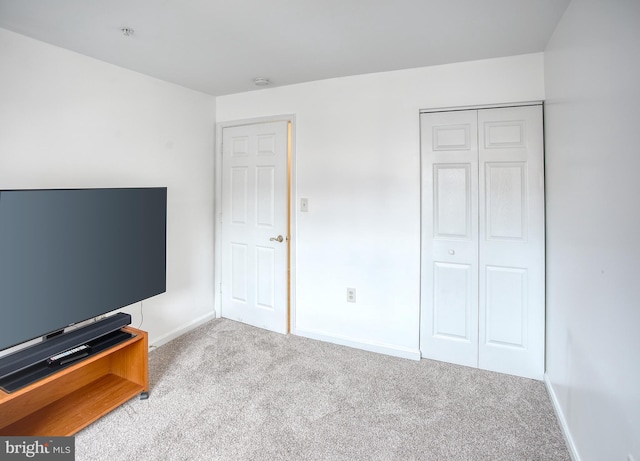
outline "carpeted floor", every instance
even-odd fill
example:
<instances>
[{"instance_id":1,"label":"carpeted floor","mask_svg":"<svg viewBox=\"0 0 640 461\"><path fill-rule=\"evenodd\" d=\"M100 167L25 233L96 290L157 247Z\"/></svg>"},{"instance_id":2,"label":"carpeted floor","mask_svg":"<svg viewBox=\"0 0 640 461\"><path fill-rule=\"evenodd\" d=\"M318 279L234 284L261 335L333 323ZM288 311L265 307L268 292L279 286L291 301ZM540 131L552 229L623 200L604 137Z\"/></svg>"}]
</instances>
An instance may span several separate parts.
<instances>
[{"instance_id":1,"label":"carpeted floor","mask_svg":"<svg viewBox=\"0 0 640 461\"><path fill-rule=\"evenodd\" d=\"M269 460L373 460L478 461L571 460L543 383L536 381L427 360L415 361L391 357L293 336L280 335L223 319L216 319L150 353L150 398L144 402L135 398L76 435L76 461L191 460Z\"/></svg>"}]
</instances>

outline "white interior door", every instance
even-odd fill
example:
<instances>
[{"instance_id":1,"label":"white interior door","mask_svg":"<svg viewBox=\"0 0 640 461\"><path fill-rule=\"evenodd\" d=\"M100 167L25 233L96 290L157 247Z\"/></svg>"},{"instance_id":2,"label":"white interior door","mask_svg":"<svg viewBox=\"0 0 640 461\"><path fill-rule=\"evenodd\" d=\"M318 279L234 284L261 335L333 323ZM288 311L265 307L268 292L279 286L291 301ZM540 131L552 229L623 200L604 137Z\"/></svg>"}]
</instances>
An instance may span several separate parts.
<instances>
[{"instance_id":1,"label":"white interior door","mask_svg":"<svg viewBox=\"0 0 640 461\"><path fill-rule=\"evenodd\" d=\"M480 321L479 328L479 366L485 369L538 379L542 379L544 367L544 204L542 105L524 107L478 110L480 193L479 302Z\"/></svg>"},{"instance_id":2,"label":"white interior door","mask_svg":"<svg viewBox=\"0 0 640 461\"><path fill-rule=\"evenodd\" d=\"M532 106L430 113L421 114L422 204L422 268L420 348L424 357L542 380L544 369L544 206L542 106Z\"/></svg>"},{"instance_id":3,"label":"white interior door","mask_svg":"<svg viewBox=\"0 0 640 461\"><path fill-rule=\"evenodd\" d=\"M476 367L478 358L478 254L478 174L477 117L476 111L457 111L444 113L429 113L421 115L422 191L422 306L420 348L423 357Z\"/></svg>"},{"instance_id":4,"label":"white interior door","mask_svg":"<svg viewBox=\"0 0 640 461\"><path fill-rule=\"evenodd\" d=\"M286 121L223 128L222 175L221 245L222 249L221 302L222 316L228 318L273 331L286 333L288 328L288 208L287 189L288 125Z\"/></svg>"}]
</instances>

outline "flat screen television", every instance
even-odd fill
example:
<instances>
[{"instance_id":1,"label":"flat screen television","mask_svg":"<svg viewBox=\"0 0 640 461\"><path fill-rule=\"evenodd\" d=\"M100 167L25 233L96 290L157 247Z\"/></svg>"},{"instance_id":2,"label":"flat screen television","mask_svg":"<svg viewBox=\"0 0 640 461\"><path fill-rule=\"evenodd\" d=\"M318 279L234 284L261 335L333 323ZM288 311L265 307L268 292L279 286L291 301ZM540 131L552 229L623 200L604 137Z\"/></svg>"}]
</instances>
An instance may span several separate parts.
<instances>
[{"instance_id":1,"label":"flat screen television","mask_svg":"<svg viewBox=\"0 0 640 461\"><path fill-rule=\"evenodd\" d=\"M0 190L0 351L36 338L41 337L162 293L166 291L166 222L167 188L111 188L98 189Z\"/></svg>"}]
</instances>

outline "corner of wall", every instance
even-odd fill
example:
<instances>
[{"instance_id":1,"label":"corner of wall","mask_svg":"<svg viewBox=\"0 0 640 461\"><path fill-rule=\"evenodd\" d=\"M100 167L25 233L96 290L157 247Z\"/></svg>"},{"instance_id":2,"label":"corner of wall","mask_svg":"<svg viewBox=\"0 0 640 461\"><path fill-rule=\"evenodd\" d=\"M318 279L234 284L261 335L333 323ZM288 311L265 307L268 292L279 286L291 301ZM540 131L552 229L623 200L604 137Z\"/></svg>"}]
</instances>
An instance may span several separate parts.
<instances>
[{"instance_id":1,"label":"corner of wall","mask_svg":"<svg viewBox=\"0 0 640 461\"><path fill-rule=\"evenodd\" d=\"M567 445L568 450L573 461L581 461L581 460L571 434L568 424L564 416L556 394L548 374L544 373L544 382L553 407Z\"/></svg>"}]
</instances>

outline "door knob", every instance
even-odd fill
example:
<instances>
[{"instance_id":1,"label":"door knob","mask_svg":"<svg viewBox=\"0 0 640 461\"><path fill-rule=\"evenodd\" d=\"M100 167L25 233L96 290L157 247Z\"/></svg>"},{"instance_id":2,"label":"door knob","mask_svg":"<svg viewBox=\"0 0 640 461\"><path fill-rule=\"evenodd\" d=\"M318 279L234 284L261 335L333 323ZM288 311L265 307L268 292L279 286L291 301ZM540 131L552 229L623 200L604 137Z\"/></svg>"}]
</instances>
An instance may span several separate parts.
<instances>
[{"instance_id":1,"label":"door knob","mask_svg":"<svg viewBox=\"0 0 640 461\"><path fill-rule=\"evenodd\" d=\"M283 242L284 239L282 235L278 235L277 237L271 237L270 240L271 241Z\"/></svg>"}]
</instances>

